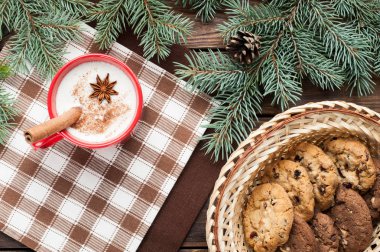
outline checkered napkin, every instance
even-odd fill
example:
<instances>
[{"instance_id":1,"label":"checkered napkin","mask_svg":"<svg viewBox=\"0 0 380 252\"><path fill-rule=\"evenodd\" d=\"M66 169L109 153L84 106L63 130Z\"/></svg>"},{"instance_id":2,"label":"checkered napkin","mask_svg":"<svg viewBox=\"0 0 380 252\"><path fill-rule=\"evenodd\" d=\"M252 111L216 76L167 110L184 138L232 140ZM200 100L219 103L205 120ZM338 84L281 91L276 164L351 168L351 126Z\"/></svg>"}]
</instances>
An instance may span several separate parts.
<instances>
[{"instance_id":1,"label":"checkered napkin","mask_svg":"<svg viewBox=\"0 0 380 252\"><path fill-rule=\"evenodd\" d=\"M107 53L125 62L138 76L142 88L145 105L142 118L130 139L125 143L103 149L93 150L79 148L66 141L61 141L52 148L35 151L25 142L23 135L25 129L47 120L48 116L46 101L50 82L41 79L35 71L28 75L18 74L7 79L1 85L14 94L17 99L16 106L22 114L16 119L17 127L6 144L0 147L0 230L33 249L43 251L135 251L141 242L196 146L199 138L204 132L205 115L210 107L211 102L208 96L191 93L185 90L184 83L165 71L119 44L115 44ZM68 44L67 61L80 55L98 50L93 41L95 31L86 25L80 40ZM1 52L0 58L5 57L8 47Z\"/></svg>"}]
</instances>

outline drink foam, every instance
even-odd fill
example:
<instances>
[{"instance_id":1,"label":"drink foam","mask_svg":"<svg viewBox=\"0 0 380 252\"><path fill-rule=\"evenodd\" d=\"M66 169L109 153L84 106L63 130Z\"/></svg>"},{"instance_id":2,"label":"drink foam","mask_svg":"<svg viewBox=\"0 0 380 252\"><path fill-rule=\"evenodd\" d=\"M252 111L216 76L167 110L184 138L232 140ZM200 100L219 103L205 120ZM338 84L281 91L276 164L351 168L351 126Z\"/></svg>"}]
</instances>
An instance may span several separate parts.
<instances>
[{"instance_id":1,"label":"drink foam","mask_svg":"<svg viewBox=\"0 0 380 252\"><path fill-rule=\"evenodd\" d=\"M136 91L129 76L116 66L105 62L97 61L93 61L80 64L68 72L61 81L58 87L56 97L56 109L58 116L73 107L78 106L82 107L83 111L80 121L85 116L88 123L67 128L67 132L75 138L83 142L96 144L106 142L114 139L118 137L129 128L135 115L137 103ZM97 74L103 81L107 74L109 74L109 82L118 81L114 88L119 94L111 97L111 104L104 100L99 106L97 98L88 98L93 91L90 83L96 83L96 78ZM115 116L105 126L104 119L105 113L103 113L109 111ZM128 108L123 112L121 108ZM93 111L100 111L95 113ZM118 112L116 115L114 111Z\"/></svg>"}]
</instances>

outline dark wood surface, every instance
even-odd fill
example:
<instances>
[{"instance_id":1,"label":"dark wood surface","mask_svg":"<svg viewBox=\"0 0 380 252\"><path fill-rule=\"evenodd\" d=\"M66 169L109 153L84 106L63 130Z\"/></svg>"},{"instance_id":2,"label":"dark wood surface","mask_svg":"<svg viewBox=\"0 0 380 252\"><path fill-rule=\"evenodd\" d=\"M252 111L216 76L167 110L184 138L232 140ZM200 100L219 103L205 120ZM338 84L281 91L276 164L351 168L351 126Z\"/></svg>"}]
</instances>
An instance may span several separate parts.
<instances>
[{"instance_id":1,"label":"dark wood surface","mask_svg":"<svg viewBox=\"0 0 380 252\"><path fill-rule=\"evenodd\" d=\"M332 92L326 92L315 87L310 84L306 83L303 88L303 95L301 100L297 102L297 105L309 102L328 100L343 100L353 102L370 108L380 113L380 85L378 85L373 95L366 97L349 97L347 90L339 90ZM218 14L214 21L208 24L203 24L198 21L194 21L194 30L193 34L188 40L186 47L190 49L223 48L223 43L221 38L216 30L217 25L223 22L227 17L223 14ZM208 205L208 201L204 206L197 219L194 223L184 242L180 251L183 252L207 251L207 246L205 236L206 213ZM5 251L31 251L23 245L2 233L0 231L0 250ZM263 103L263 112L260 118L262 121L266 121L271 117L280 112L278 108L271 106L271 99L265 99ZM131 43L137 43L137 41L125 39L128 37L128 31L121 36L119 41L126 46L131 48ZM169 57L166 61L183 61L183 58L177 58ZM186 10L183 10L187 16L193 18L194 14ZM166 70L172 70L170 66ZM375 81L380 84L380 80ZM137 53L142 53L141 51Z\"/></svg>"}]
</instances>

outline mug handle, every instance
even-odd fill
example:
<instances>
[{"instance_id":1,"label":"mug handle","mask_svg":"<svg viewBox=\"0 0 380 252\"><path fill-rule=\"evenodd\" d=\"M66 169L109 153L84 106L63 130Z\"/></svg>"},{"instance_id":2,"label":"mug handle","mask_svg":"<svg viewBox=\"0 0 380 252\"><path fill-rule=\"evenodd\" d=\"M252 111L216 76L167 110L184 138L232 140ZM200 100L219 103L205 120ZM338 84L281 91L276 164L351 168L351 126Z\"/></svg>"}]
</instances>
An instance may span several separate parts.
<instances>
[{"instance_id":1,"label":"mug handle","mask_svg":"<svg viewBox=\"0 0 380 252\"><path fill-rule=\"evenodd\" d=\"M52 135L39 141L32 144L35 150L39 149L39 148L43 149L49 147L53 145L57 142L63 139L63 137L60 133L56 133Z\"/></svg>"}]
</instances>

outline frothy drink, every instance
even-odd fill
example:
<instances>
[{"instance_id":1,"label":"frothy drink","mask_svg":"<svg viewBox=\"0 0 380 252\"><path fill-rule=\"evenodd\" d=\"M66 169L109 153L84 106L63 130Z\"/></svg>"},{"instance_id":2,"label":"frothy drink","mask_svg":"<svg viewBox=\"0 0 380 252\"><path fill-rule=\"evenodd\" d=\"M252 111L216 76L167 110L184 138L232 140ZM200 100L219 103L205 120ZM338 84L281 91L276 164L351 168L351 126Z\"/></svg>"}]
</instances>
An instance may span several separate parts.
<instances>
[{"instance_id":1,"label":"frothy drink","mask_svg":"<svg viewBox=\"0 0 380 252\"><path fill-rule=\"evenodd\" d=\"M105 62L95 61L80 64L68 72L63 78L57 90L56 97L56 113L60 115L71 108L77 106L82 107L83 111L79 121L71 127L67 129L68 133L78 140L89 143L103 143L114 139L122 135L131 124L136 111L137 100L136 95L136 91L129 76L116 66ZM96 90L89 83L97 84L97 75L102 82L109 75L109 83L116 82L112 89L116 91L117 95L110 95L111 103L105 99L100 102L96 94L90 97Z\"/></svg>"}]
</instances>

